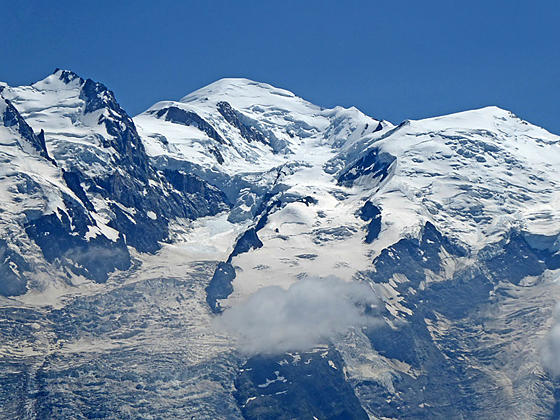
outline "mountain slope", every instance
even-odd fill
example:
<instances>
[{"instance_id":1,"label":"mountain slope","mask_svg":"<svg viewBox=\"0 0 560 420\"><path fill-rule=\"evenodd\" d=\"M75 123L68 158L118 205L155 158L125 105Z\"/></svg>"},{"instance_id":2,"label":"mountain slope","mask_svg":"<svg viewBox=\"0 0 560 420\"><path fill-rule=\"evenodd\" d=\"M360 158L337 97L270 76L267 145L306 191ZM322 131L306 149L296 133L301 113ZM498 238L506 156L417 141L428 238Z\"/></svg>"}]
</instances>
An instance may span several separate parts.
<instances>
[{"instance_id":1,"label":"mountain slope","mask_svg":"<svg viewBox=\"0 0 560 420\"><path fill-rule=\"evenodd\" d=\"M59 69L53 75L27 88L2 85L0 149L5 164L0 182L2 190L1 295L22 295L2 301L0 362L7 391L0 394L6 416L118 418L140 416L216 418L546 418L557 414L558 383L540 364L539 350L552 322L552 308L560 293L556 280L560 269L560 138L495 106L395 125L349 108L323 109L283 89L245 79L223 79L175 101L162 101L131 119L105 86ZM380 303L366 310L371 323L326 337L319 343L304 340L290 352L279 352L267 341L266 322L293 292L297 298L291 314L314 305L291 286L312 284L333 275L373 289ZM264 341L248 347L262 350L249 354L238 351L232 331L214 330L213 321L228 316L230 308L246 308L254 296L263 297L241 328ZM298 334L308 326L305 321L288 317L282 334ZM330 294L319 287L308 296Z\"/></svg>"},{"instance_id":2,"label":"mountain slope","mask_svg":"<svg viewBox=\"0 0 560 420\"><path fill-rule=\"evenodd\" d=\"M249 210L248 224L228 256L216 270L207 290L207 300L215 312L242 303L245 297L267 285L287 286L305 277L335 275L369 281L385 302L384 326L336 345L345 359L355 391L371 416L445 418L477 415L490 419L550 412L554 404L554 383L540 372L539 344L550 323L549 313L558 290L550 280L560 266L558 208L559 138L498 108L491 107L421 121L407 121L397 127L382 123L380 129L364 132L365 126L351 117L343 121L342 142L328 137L338 130L324 124L320 135L304 135L301 143L293 142L272 184L263 162L277 151L270 148L260 163L245 170L246 158L232 154L231 161L208 164L222 176L207 176L218 185L229 185L221 179L242 178L250 185L240 205ZM183 99L194 110L202 101L206 120L225 125L217 105L223 100L252 115L252 127L291 127L292 120L303 120L299 101L293 107L296 116L285 116L268 93L253 93L259 84L235 80L223 80ZM244 407L244 414L252 418L262 407L259 395L242 392L256 411ZM513 350L518 344L530 349L522 358ZM319 110L318 115L344 114L344 110ZM484 334L480 344L478 336L485 327L498 332ZM497 398L508 402L497 408L491 403ZM307 124L321 131L317 118ZM243 177L234 171L259 171ZM147 116L143 114L136 119L141 128ZM174 156L174 165L189 158ZM255 188L255 181L266 184L264 190ZM283 94L283 103L294 99L290 94ZM475 347L490 347L487 352L477 352ZM515 315L528 309L532 316ZM519 325L510 331L502 325ZM249 93L239 88L249 83ZM519 396L528 387L533 392ZM359 344L363 355L353 349ZM486 399L480 394L491 389ZM545 312L532 312L542 306Z\"/></svg>"},{"instance_id":3,"label":"mountain slope","mask_svg":"<svg viewBox=\"0 0 560 420\"><path fill-rule=\"evenodd\" d=\"M154 252L160 247L159 242L167 238L169 220L194 218L216 213L227 207L225 197L216 189L211 187L195 176L172 172L170 180L152 168L134 124L106 87L90 79L84 80L72 72L59 70L31 86L13 87L4 85L0 94L7 107L4 113L4 126L20 134L19 144L24 151L41 157L49 171L39 166L30 169L26 176L42 177L46 170L59 183L54 190L59 202L32 203L24 190L13 196L12 200L21 201L32 207L24 212L25 216L11 222L16 230L23 228L34 246L40 247L43 258L38 259L50 264L49 271L56 281L69 282L78 281L79 275L100 282L106 281L108 274L116 269L127 270L131 264L128 245L141 252ZM18 252L23 260L37 259L37 250L30 245ZM36 262L28 263L28 269L37 273L37 277L47 269ZM21 293L26 289L19 287L16 292ZM26 284L21 277L19 283Z\"/></svg>"},{"instance_id":4,"label":"mountain slope","mask_svg":"<svg viewBox=\"0 0 560 420\"><path fill-rule=\"evenodd\" d=\"M227 173L264 171L277 166L311 139L321 139L321 144L339 145L374 132L389 124L383 123L366 116L357 110L338 108L325 110L306 101L286 90L244 79L222 79L179 100L159 102L135 118L150 155L187 160L207 168L217 167Z\"/></svg>"},{"instance_id":5,"label":"mountain slope","mask_svg":"<svg viewBox=\"0 0 560 420\"><path fill-rule=\"evenodd\" d=\"M498 238L494 237L514 227L527 230L535 234L558 234L558 185L560 162L558 151L560 138L521 120L509 112L495 107L487 108L419 121L411 121L404 124L390 136L372 145L372 148L396 157L396 169L392 179L375 198L387 207L398 201L401 210L393 208L394 220L408 220L402 212L403 207L425 218L430 220L448 235L452 235L476 248Z\"/></svg>"}]
</instances>

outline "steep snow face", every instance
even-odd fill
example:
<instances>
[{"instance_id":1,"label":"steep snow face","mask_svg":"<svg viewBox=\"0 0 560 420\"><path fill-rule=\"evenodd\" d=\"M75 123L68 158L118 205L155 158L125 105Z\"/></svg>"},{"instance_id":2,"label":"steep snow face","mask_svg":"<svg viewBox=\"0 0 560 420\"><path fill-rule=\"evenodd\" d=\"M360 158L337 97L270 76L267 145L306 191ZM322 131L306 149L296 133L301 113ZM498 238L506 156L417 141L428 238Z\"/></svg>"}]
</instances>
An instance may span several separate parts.
<instances>
[{"instance_id":1,"label":"steep snow face","mask_svg":"<svg viewBox=\"0 0 560 420\"><path fill-rule=\"evenodd\" d=\"M336 148L349 141L369 135L391 124L378 121L363 114L355 108L346 109L339 107L332 109L323 109L304 100L286 90L244 79L223 79L190 94L178 101L167 101L158 103L134 119L144 140L147 151L152 157L163 156L179 160L187 160L207 168L212 168L230 175L246 172L257 172L267 170L294 159L289 155L296 153L306 144L313 143L318 146L327 145Z\"/></svg>"},{"instance_id":2,"label":"steep snow face","mask_svg":"<svg viewBox=\"0 0 560 420\"><path fill-rule=\"evenodd\" d=\"M46 78L29 86L7 87L2 91L2 95L11 101L30 125L37 130L44 129L49 151L60 164L67 169L71 169L77 166L83 171L93 176L111 171L109 164L115 160L116 150L112 147L105 147L107 140L112 137L107 131L106 125L101 124L103 118L109 117L110 110L104 107L95 110L87 105L88 99L84 89L86 82L72 71L58 70Z\"/></svg>"},{"instance_id":3,"label":"steep snow face","mask_svg":"<svg viewBox=\"0 0 560 420\"><path fill-rule=\"evenodd\" d=\"M60 177L60 172L53 163L41 156L42 152L38 138L12 105L0 96L0 153L2 157L2 163L0 170L3 192L1 196L2 202L2 215L11 210L11 215L17 218L22 217L28 207L34 207L34 199L42 195L42 198L46 198L45 211L56 209L61 204L60 191L68 192L73 195L66 187ZM23 181L27 177L42 186L51 186L41 194L32 194L22 203L12 207L9 203L22 200L13 200L14 195L18 193L17 183L11 183L16 180ZM0 229L5 228L5 224L0 224ZM15 216L15 209L19 215Z\"/></svg>"},{"instance_id":4,"label":"steep snow face","mask_svg":"<svg viewBox=\"0 0 560 420\"><path fill-rule=\"evenodd\" d=\"M47 212L60 208L64 208L61 197L61 191L73 195L71 191L65 186L55 165L40 156L41 151L36 148L37 137L9 102L0 97L0 157L2 164L0 168L0 199L2 203L0 230L2 239L17 234L17 230L11 230L15 221L22 219L28 210L37 210ZM39 188L32 188L34 184ZM25 191L30 194L24 196ZM24 187L29 186L29 191Z\"/></svg>"},{"instance_id":5,"label":"steep snow face","mask_svg":"<svg viewBox=\"0 0 560 420\"><path fill-rule=\"evenodd\" d=\"M15 295L25 293L29 279L35 287L43 287L56 270L48 266L42 256L48 261L57 252L61 263L65 261L80 274L87 274L89 270L95 271L91 264L108 267L112 265L97 261L94 255L85 256L86 237L97 239L90 242L100 255L107 246L122 252L112 241L116 241L119 233L101 222L96 224L77 195L67 184L63 174L46 152L43 135L37 136L12 104L0 97L0 159L2 163L0 170L0 199L2 203L0 214L0 295ZM123 268L127 264L116 264ZM46 246L43 254L40 248Z\"/></svg>"},{"instance_id":6,"label":"steep snow face","mask_svg":"<svg viewBox=\"0 0 560 420\"><path fill-rule=\"evenodd\" d=\"M478 249L501 238L508 230L515 229L538 235L557 235L560 231L560 138L515 116L510 112L493 106L482 109L422 120L405 122L385 138L370 144L360 156L366 156L373 151L395 157L390 172L390 178L372 198L381 208L386 231L381 249L392 241L407 234L416 234L426 221L432 222L442 233ZM353 183L354 188L366 190L371 189L371 181L358 170ZM347 163L347 169L357 166L355 161Z\"/></svg>"}]
</instances>

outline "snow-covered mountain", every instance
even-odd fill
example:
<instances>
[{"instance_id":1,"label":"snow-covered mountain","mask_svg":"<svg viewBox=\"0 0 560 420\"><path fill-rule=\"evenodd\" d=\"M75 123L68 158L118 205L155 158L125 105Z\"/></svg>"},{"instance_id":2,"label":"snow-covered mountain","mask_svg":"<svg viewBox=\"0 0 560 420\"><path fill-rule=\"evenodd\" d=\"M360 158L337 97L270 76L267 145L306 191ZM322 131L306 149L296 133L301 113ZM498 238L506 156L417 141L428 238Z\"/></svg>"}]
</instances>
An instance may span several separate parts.
<instances>
[{"instance_id":1,"label":"snow-covered mountain","mask_svg":"<svg viewBox=\"0 0 560 420\"><path fill-rule=\"evenodd\" d=\"M286 90L244 79L222 79L177 101L162 101L131 119L104 85L60 69L45 79L30 86L0 85L0 200L0 275L2 345L0 349L3 416L31 418L138 418L404 418L537 418L558 416L559 383L541 364L540 354L560 292L556 282L560 268L560 138L495 106L397 125L370 117L353 108L322 109ZM372 289L380 302L367 311L372 321L326 337L320 342L297 335L311 327L301 306L321 312L321 301L333 306L323 318L348 316L348 309L328 295L349 293L329 275ZM252 339L251 352L238 351L231 333L213 327L214 319L227 319L231 307L236 311L236 328ZM288 316L274 319L277 336L266 331L280 304L290 308Z\"/></svg>"},{"instance_id":2,"label":"snow-covered mountain","mask_svg":"<svg viewBox=\"0 0 560 420\"><path fill-rule=\"evenodd\" d=\"M226 208L221 192L192 175L175 176L184 185L178 188L151 167L142 142L131 119L120 107L111 92L100 83L82 79L72 72L58 70L45 79L30 86L13 87L3 86L0 94L7 108L4 112L5 148L7 162L15 155L22 164L4 165L2 202L6 209L13 209L2 228L23 234L21 241L9 241L6 252L18 251L24 265L4 264L5 268L20 286L18 292L25 291L26 279L37 280L47 271L52 280L41 281L40 288L49 287L59 279L69 282L78 281L76 275L103 282L111 271L128 269L131 265L128 245L141 252L154 252L168 235L167 226L170 220L215 214ZM41 255L52 267L46 267L41 261L31 264L30 260ZM16 287L6 280L3 287L10 289ZM37 196L36 200L30 201L30 196Z\"/></svg>"}]
</instances>

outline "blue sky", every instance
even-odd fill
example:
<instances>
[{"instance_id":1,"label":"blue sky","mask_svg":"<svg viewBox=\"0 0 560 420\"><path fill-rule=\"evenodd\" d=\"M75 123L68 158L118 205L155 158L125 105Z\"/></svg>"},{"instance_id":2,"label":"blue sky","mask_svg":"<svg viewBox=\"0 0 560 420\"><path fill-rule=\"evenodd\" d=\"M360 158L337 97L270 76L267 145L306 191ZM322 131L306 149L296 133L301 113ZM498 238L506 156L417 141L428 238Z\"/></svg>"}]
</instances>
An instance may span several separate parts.
<instances>
[{"instance_id":1,"label":"blue sky","mask_svg":"<svg viewBox=\"0 0 560 420\"><path fill-rule=\"evenodd\" d=\"M131 115L140 112L159 100L178 98L221 77L245 77L286 88L317 104L325 106L356 106L369 115L397 123L407 118L415 119L489 105L498 105L554 132L560 133L560 47L559 43L560 1L477 1L263 1L105 1L9 2L1 0L0 79L11 84L27 84L43 78L57 67L71 69L82 76L101 81L115 92L120 103Z\"/></svg>"}]
</instances>

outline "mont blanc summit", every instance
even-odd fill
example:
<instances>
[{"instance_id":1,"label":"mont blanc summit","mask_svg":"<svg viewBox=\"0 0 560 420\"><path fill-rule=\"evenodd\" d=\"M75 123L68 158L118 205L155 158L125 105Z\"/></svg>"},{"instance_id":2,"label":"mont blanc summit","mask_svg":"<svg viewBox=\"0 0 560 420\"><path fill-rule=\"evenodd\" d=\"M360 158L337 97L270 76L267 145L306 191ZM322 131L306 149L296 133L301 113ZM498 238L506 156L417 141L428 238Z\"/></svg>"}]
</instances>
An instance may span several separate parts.
<instances>
[{"instance_id":1,"label":"mont blanc summit","mask_svg":"<svg viewBox=\"0 0 560 420\"><path fill-rule=\"evenodd\" d=\"M324 108L310 103L287 90L245 79L221 79L178 100L161 101L131 118L108 87L67 70L60 70L29 86L0 85L0 416L10 418L206 418L211 419L324 418L556 418L560 388L550 352L554 305L560 298L560 137L494 106L421 120L407 120L397 125L354 108Z\"/></svg>"}]
</instances>

